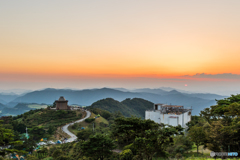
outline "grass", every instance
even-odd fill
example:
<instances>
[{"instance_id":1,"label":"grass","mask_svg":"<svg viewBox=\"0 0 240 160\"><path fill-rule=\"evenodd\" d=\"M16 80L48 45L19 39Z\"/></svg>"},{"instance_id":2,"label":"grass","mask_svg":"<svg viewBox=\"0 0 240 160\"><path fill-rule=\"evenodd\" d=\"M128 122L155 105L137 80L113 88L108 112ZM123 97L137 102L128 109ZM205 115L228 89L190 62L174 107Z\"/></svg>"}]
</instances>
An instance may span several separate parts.
<instances>
[{"instance_id":1,"label":"grass","mask_svg":"<svg viewBox=\"0 0 240 160\"><path fill-rule=\"evenodd\" d=\"M94 125L95 129L101 128L100 127L100 123L102 122L107 125L109 125L109 122L104 118L100 116L100 117L95 119L94 124L95 122L95 127ZM92 123L88 123L84 121L77 124L80 126L77 128L84 127L86 129L92 129L93 126ZM77 129L73 129L72 126L68 126L70 127L68 128L70 132L74 133L75 135L80 131ZM95 118L97 115L93 113L92 113L90 117L91 118Z\"/></svg>"},{"instance_id":2,"label":"grass","mask_svg":"<svg viewBox=\"0 0 240 160\"><path fill-rule=\"evenodd\" d=\"M42 108L47 108L47 105L35 104L29 104L28 107L31 108L39 109Z\"/></svg>"},{"instance_id":3,"label":"grass","mask_svg":"<svg viewBox=\"0 0 240 160\"><path fill-rule=\"evenodd\" d=\"M201 147L200 145L198 149L199 153L204 154L208 154L208 156L211 152L211 150L207 149L208 148L204 149L202 144ZM193 148L193 149L189 151L196 152L197 152L197 147L194 143Z\"/></svg>"},{"instance_id":4,"label":"grass","mask_svg":"<svg viewBox=\"0 0 240 160\"><path fill-rule=\"evenodd\" d=\"M86 113L82 111L61 111L63 110L56 111L44 109L37 111L32 111L32 113L31 114L27 114L27 116L23 116L17 119L16 120L20 123L21 123L25 124L28 128L32 128L35 126L44 127L42 128L46 131L48 130L50 126L54 128L52 129L56 129L56 134L51 136L47 134L46 133L46 137L54 141L62 137L70 138L69 137L69 136L61 131L61 127L66 124L70 123L83 118Z\"/></svg>"}]
</instances>

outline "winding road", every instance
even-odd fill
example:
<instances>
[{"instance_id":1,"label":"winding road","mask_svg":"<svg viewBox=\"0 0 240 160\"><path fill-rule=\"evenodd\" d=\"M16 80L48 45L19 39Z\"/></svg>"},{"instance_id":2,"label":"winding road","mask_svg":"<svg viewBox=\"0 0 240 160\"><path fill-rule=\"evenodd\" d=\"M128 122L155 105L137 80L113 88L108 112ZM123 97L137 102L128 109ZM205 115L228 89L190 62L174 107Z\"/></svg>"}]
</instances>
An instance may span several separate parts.
<instances>
[{"instance_id":1,"label":"winding road","mask_svg":"<svg viewBox=\"0 0 240 160\"><path fill-rule=\"evenodd\" d=\"M68 129L69 126L75 124L73 123L78 123L83 121L91 116L91 112L90 112L86 110L87 115L86 116L85 118L78 120L72 123L70 123L62 127L63 132L64 132L70 136L71 138L68 139L69 142L71 142L77 139L77 136L70 132Z\"/></svg>"}]
</instances>

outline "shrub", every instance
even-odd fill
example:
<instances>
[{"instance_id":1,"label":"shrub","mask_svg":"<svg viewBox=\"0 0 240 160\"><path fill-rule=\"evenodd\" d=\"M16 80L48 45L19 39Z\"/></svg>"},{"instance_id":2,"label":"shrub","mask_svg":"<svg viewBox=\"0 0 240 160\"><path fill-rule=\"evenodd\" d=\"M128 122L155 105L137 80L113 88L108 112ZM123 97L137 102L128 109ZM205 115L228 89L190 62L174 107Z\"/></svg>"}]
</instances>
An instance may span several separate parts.
<instances>
[{"instance_id":1,"label":"shrub","mask_svg":"<svg viewBox=\"0 0 240 160\"><path fill-rule=\"evenodd\" d=\"M83 141L87 140L92 133L92 131L88 129L83 129L85 130L82 130L79 132L77 134L78 139L85 140Z\"/></svg>"},{"instance_id":2,"label":"shrub","mask_svg":"<svg viewBox=\"0 0 240 160\"><path fill-rule=\"evenodd\" d=\"M108 125L102 122L99 123L100 127L107 127Z\"/></svg>"},{"instance_id":3,"label":"shrub","mask_svg":"<svg viewBox=\"0 0 240 160\"><path fill-rule=\"evenodd\" d=\"M32 155L28 155L27 158L27 160L38 160L38 158Z\"/></svg>"},{"instance_id":4,"label":"shrub","mask_svg":"<svg viewBox=\"0 0 240 160\"><path fill-rule=\"evenodd\" d=\"M62 154L62 150L57 149L57 150L54 151L52 157L55 159L61 155Z\"/></svg>"},{"instance_id":5,"label":"shrub","mask_svg":"<svg viewBox=\"0 0 240 160\"><path fill-rule=\"evenodd\" d=\"M53 157L46 157L48 158L44 158L43 160L53 160Z\"/></svg>"},{"instance_id":6,"label":"shrub","mask_svg":"<svg viewBox=\"0 0 240 160\"><path fill-rule=\"evenodd\" d=\"M127 150L123 150L120 154L120 160L131 160L133 158L133 154L131 150L129 149L125 149Z\"/></svg>"},{"instance_id":7,"label":"shrub","mask_svg":"<svg viewBox=\"0 0 240 160\"><path fill-rule=\"evenodd\" d=\"M182 154L181 153L177 153L175 157L175 158L179 159L182 158Z\"/></svg>"},{"instance_id":8,"label":"shrub","mask_svg":"<svg viewBox=\"0 0 240 160\"><path fill-rule=\"evenodd\" d=\"M89 119L85 119L85 121L86 123L90 123L96 120L94 119L96 118L87 118Z\"/></svg>"},{"instance_id":9,"label":"shrub","mask_svg":"<svg viewBox=\"0 0 240 160\"><path fill-rule=\"evenodd\" d=\"M79 125L78 123L74 123L72 126L72 129L77 129Z\"/></svg>"},{"instance_id":10,"label":"shrub","mask_svg":"<svg viewBox=\"0 0 240 160\"><path fill-rule=\"evenodd\" d=\"M70 160L70 157L66 156L59 156L59 157L55 159L57 160Z\"/></svg>"}]
</instances>

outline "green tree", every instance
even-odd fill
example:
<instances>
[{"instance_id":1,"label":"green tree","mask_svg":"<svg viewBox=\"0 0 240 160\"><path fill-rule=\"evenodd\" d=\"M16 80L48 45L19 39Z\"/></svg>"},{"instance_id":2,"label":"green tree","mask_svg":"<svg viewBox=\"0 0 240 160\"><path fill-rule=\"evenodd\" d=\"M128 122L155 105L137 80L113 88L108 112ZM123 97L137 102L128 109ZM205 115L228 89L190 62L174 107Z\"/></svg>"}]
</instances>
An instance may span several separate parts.
<instances>
[{"instance_id":1,"label":"green tree","mask_svg":"<svg viewBox=\"0 0 240 160\"><path fill-rule=\"evenodd\" d=\"M157 129L159 126L158 124L153 121L149 120L142 120L141 118L133 117L127 118L123 117L119 117L114 120L114 124L111 127L112 133L112 137L117 140L120 145L128 145L134 142L136 136L144 136L145 132L145 130L153 129Z\"/></svg>"},{"instance_id":2,"label":"green tree","mask_svg":"<svg viewBox=\"0 0 240 160\"><path fill-rule=\"evenodd\" d=\"M203 145L206 139L206 135L202 127L194 126L189 130L189 135L191 139L192 143L193 141L197 147L197 152L198 154L198 149L200 145Z\"/></svg>"},{"instance_id":3,"label":"green tree","mask_svg":"<svg viewBox=\"0 0 240 160\"><path fill-rule=\"evenodd\" d=\"M52 108L56 108L56 103L55 100L52 106Z\"/></svg>"},{"instance_id":4,"label":"green tree","mask_svg":"<svg viewBox=\"0 0 240 160\"><path fill-rule=\"evenodd\" d=\"M90 157L97 160L99 159L102 160L111 156L112 154L112 150L116 148L116 147L113 140L111 140L108 136L100 134L97 134L93 136L90 136L89 140L82 143L81 147L80 145L82 152L82 154L88 157Z\"/></svg>"},{"instance_id":5,"label":"green tree","mask_svg":"<svg viewBox=\"0 0 240 160\"><path fill-rule=\"evenodd\" d=\"M89 129L85 129L83 130L82 130L79 132L77 134L78 139L85 141L92 135L92 131Z\"/></svg>"},{"instance_id":6,"label":"green tree","mask_svg":"<svg viewBox=\"0 0 240 160\"><path fill-rule=\"evenodd\" d=\"M62 156L64 155L57 157L56 160L70 160L71 158L67 156Z\"/></svg>"},{"instance_id":7,"label":"green tree","mask_svg":"<svg viewBox=\"0 0 240 160\"><path fill-rule=\"evenodd\" d=\"M240 146L238 142L240 142L240 122L239 124L240 118L240 95L238 94L236 95L230 95L232 96L224 99L218 100L217 101L217 105L212 106L203 110L200 115L205 118L208 122L209 124L208 131L218 131L213 134L207 134L207 137L208 143L207 145L210 150L210 146L215 149L220 148L221 151L233 151L235 152L240 150Z\"/></svg>"},{"instance_id":8,"label":"green tree","mask_svg":"<svg viewBox=\"0 0 240 160\"><path fill-rule=\"evenodd\" d=\"M131 150L129 149L125 149L127 150L123 150L120 154L120 160L132 160L133 156L133 154Z\"/></svg>"},{"instance_id":9,"label":"green tree","mask_svg":"<svg viewBox=\"0 0 240 160\"><path fill-rule=\"evenodd\" d=\"M176 135L181 134L182 128L180 127L170 127L172 126L165 127L165 125L163 125L157 129L151 130L153 129L146 130L142 137L136 137L134 143L134 145L137 149L139 155L141 155L142 154L145 158L147 160L152 160L153 156L157 153L161 153L163 156L166 155L166 150L167 146L173 144L173 136Z\"/></svg>"},{"instance_id":10,"label":"green tree","mask_svg":"<svg viewBox=\"0 0 240 160\"><path fill-rule=\"evenodd\" d=\"M5 149L1 149L0 151L0 155L3 156L4 156L9 153L15 153L13 152L21 153L25 153L25 151L20 151L16 149L13 149L12 145L19 145L23 143L20 141L14 141L14 134L13 130L9 129L5 129L1 123L3 122L1 120L0 122L0 146L6 146L6 148ZM11 146L10 148L7 146Z\"/></svg>"},{"instance_id":11,"label":"green tree","mask_svg":"<svg viewBox=\"0 0 240 160\"><path fill-rule=\"evenodd\" d=\"M61 156L62 152L62 150L58 149L54 151L52 155L53 158L56 159Z\"/></svg>"},{"instance_id":12,"label":"green tree","mask_svg":"<svg viewBox=\"0 0 240 160\"><path fill-rule=\"evenodd\" d=\"M193 143L190 139L190 137L185 135L176 135L178 136L174 136L174 143L173 145L168 147L167 150L168 153L173 157L178 153L184 154L183 153L192 149Z\"/></svg>"},{"instance_id":13,"label":"green tree","mask_svg":"<svg viewBox=\"0 0 240 160\"><path fill-rule=\"evenodd\" d=\"M47 132L48 132L48 134L52 135L53 133L54 135L55 129L52 125L50 125Z\"/></svg>"},{"instance_id":14,"label":"green tree","mask_svg":"<svg viewBox=\"0 0 240 160\"><path fill-rule=\"evenodd\" d=\"M43 128L43 127L34 126L34 127L30 129L30 132L34 139L35 140L37 141L44 137L45 131Z\"/></svg>"},{"instance_id":15,"label":"green tree","mask_svg":"<svg viewBox=\"0 0 240 160\"><path fill-rule=\"evenodd\" d=\"M27 160L39 160L36 156L32 155L28 155L27 158Z\"/></svg>"},{"instance_id":16,"label":"green tree","mask_svg":"<svg viewBox=\"0 0 240 160\"><path fill-rule=\"evenodd\" d=\"M23 150L23 149L28 152L33 152L33 150L37 147L36 143L38 142L34 141L35 140L31 137L28 139L24 139L24 141L22 145L19 145L15 147L16 149Z\"/></svg>"}]
</instances>

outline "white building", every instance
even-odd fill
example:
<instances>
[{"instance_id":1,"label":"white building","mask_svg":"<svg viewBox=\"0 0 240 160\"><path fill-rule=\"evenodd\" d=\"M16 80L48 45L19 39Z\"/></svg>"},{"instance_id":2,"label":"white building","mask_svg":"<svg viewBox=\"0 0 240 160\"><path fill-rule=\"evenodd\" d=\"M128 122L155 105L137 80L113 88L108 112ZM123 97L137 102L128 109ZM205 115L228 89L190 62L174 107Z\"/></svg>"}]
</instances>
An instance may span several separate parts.
<instances>
[{"instance_id":1,"label":"white building","mask_svg":"<svg viewBox=\"0 0 240 160\"><path fill-rule=\"evenodd\" d=\"M184 107L182 106L171 105L161 104L154 104L153 110L149 110L145 111L145 119L149 119L155 121L155 122L160 124L161 123L168 125L176 126L180 125L184 128L188 127L186 125L190 120L191 122L191 113L192 109L184 109Z\"/></svg>"}]
</instances>

